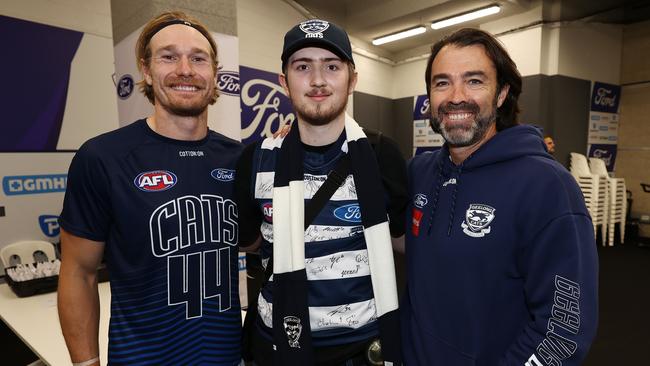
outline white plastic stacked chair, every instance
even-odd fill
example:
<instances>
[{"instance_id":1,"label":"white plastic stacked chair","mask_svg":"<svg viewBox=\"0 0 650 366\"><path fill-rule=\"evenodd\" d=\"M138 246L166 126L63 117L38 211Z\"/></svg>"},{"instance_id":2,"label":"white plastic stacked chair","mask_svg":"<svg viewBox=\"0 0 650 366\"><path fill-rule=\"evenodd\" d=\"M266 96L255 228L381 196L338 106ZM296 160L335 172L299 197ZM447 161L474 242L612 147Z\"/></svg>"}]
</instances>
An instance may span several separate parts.
<instances>
[{"instance_id":1,"label":"white plastic stacked chair","mask_svg":"<svg viewBox=\"0 0 650 366\"><path fill-rule=\"evenodd\" d=\"M624 178L615 178L609 177L605 163L602 159L596 158L589 158L589 163L592 173L607 177L608 187L609 207L607 217L607 245L613 246L615 231L615 224L619 224L620 243L624 243L625 226L626 220L627 206L626 187ZM605 244L605 238L603 238L603 244Z\"/></svg>"},{"instance_id":2,"label":"white plastic stacked chair","mask_svg":"<svg viewBox=\"0 0 650 366\"><path fill-rule=\"evenodd\" d=\"M581 154L572 152L570 162L570 170L572 174L577 181L583 193L587 207L591 216L594 227L594 234L596 235L598 226L601 226L601 232L604 244L607 230L607 217L609 202L607 195L607 177L594 174L592 174L585 156Z\"/></svg>"},{"instance_id":3,"label":"white plastic stacked chair","mask_svg":"<svg viewBox=\"0 0 650 366\"><path fill-rule=\"evenodd\" d=\"M12 260L15 256L19 259L19 263L25 264L37 262L36 253L41 252L46 256L48 261L56 259L56 254L54 246L50 242L35 240L29 240L27 241L21 241L9 244L0 249L0 261L5 268L13 265Z\"/></svg>"}]
</instances>

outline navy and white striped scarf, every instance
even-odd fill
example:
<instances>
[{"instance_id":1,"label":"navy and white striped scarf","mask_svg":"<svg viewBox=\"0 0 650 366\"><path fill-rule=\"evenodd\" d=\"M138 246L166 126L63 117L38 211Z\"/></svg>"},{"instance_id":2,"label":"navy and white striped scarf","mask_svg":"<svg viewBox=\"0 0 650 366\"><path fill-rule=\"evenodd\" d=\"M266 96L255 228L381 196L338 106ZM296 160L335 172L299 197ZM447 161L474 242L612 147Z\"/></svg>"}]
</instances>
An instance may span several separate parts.
<instances>
[{"instance_id":1,"label":"navy and white striped scarf","mask_svg":"<svg viewBox=\"0 0 650 366\"><path fill-rule=\"evenodd\" d=\"M303 152L298 127L294 126L282 142L275 168L273 195L273 306L272 311L274 341L276 348L274 364L284 366L304 366L313 365L314 361L307 296L308 290L305 263L304 193ZM385 196L375 154L362 129L352 118L346 115L345 125L346 141L342 149L348 153L362 219L363 231L368 253L371 278L377 313L384 363L388 366L401 364L401 348L399 337L398 301L391 239L384 200L376 198Z\"/></svg>"}]
</instances>

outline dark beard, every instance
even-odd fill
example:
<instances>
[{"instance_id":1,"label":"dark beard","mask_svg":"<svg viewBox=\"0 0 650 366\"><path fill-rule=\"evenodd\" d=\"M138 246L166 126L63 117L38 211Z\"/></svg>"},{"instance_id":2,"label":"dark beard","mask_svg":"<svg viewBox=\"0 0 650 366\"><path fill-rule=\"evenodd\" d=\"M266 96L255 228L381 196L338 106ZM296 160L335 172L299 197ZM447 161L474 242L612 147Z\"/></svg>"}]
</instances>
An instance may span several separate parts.
<instances>
[{"instance_id":1,"label":"dark beard","mask_svg":"<svg viewBox=\"0 0 650 366\"><path fill-rule=\"evenodd\" d=\"M470 102L462 102L457 104L449 103L439 106L437 115L440 116L451 111L455 111L459 110L468 111L476 116L474 122L469 128L459 127L454 127L451 129L443 130L441 125L442 121L431 112L431 126L434 132L441 134L450 146L455 147L461 147L470 146L481 140L485 135L491 124L496 121L497 105L498 94L496 94L492 106L492 110L490 114L486 116L480 116L480 108L476 103ZM461 130L472 131L472 136L468 139L464 139L460 136L454 134L454 130Z\"/></svg>"}]
</instances>

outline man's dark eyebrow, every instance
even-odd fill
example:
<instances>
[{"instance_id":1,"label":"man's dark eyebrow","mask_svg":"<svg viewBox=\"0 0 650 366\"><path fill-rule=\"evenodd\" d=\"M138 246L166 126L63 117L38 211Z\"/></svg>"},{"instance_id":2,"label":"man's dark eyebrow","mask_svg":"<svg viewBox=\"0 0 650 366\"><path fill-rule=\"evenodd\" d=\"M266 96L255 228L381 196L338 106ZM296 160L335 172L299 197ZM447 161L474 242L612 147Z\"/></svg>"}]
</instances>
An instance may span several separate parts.
<instances>
[{"instance_id":1,"label":"man's dark eyebrow","mask_svg":"<svg viewBox=\"0 0 650 366\"><path fill-rule=\"evenodd\" d=\"M449 74L444 73L440 73L432 76L431 80L444 79L448 79L450 78Z\"/></svg>"},{"instance_id":2,"label":"man's dark eyebrow","mask_svg":"<svg viewBox=\"0 0 650 366\"><path fill-rule=\"evenodd\" d=\"M485 72L478 70L468 71L462 74L463 78L480 77L484 78L487 76ZM441 73L433 75L431 79L432 81L442 79L449 79L451 78L449 74L445 73Z\"/></svg>"},{"instance_id":3,"label":"man's dark eyebrow","mask_svg":"<svg viewBox=\"0 0 650 366\"><path fill-rule=\"evenodd\" d=\"M487 76L485 72L478 70L476 71L469 71L464 73L462 77L467 78L477 76L485 78Z\"/></svg>"},{"instance_id":4,"label":"man's dark eyebrow","mask_svg":"<svg viewBox=\"0 0 650 366\"><path fill-rule=\"evenodd\" d=\"M305 57L300 57L302 58L298 58L291 61L291 65L292 64L296 62L314 62L314 60L313 58ZM319 59L320 61L325 62L338 61L342 62L342 60L340 58L336 57L331 57L327 58L323 58Z\"/></svg>"}]
</instances>

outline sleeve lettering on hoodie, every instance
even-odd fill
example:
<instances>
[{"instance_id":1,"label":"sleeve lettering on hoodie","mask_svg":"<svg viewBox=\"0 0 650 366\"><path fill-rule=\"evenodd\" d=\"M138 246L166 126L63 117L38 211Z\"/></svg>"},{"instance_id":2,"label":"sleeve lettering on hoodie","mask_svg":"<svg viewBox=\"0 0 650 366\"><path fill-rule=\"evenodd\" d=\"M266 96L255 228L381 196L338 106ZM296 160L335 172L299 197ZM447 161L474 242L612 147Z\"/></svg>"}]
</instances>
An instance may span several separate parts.
<instances>
[{"instance_id":1,"label":"sleeve lettering on hoodie","mask_svg":"<svg viewBox=\"0 0 650 366\"><path fill-rule=\"evenodd\" d=\"M544 365L553 366L562 366L562 361L572 356L577 350L577 343L560 334L560 330L564 334L577 335L580 325L580 311L579 307L580 289L579 284L575 282L558 275L555 275L555 284L554 301L548 323L546 336L542 342L537 347L536 351L543 361L542 363L533 353L523 366L540 366Z\"/></svg>"}]
</instances>

